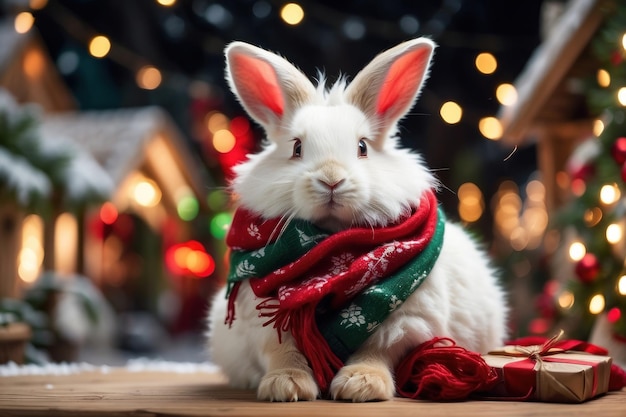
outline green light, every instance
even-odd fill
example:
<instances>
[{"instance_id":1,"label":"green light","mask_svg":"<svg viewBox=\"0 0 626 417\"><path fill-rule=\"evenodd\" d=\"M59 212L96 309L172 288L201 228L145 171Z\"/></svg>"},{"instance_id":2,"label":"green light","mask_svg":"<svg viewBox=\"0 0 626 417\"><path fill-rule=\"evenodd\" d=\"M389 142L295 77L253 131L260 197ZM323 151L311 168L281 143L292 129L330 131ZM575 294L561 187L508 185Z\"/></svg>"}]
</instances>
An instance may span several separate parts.
<instances>
[{"instance_id":1,"label":"green light","mask_svg":"<svg viewBox=\"0 0 626 417\"><path fill-rule=\"evenodd\" d=\"M196 218L198 214L199 210L199 204L196 198L192 196L185 196L178 201L177 207L177 211L180 218L185 221L190 221Z\"/></svg>"},{"instance_id":2,"label":"green light","mask_svg":"<svg viewBox=\"0 0 626 417\"><path fill-rule=\"evenodd\" d=\"M226 235L229 227L232 221L232 215L227 212L217 213L211 220L210 223L210 230L211 234L214 238L219 240L224 239Z\"/></svg>"},{"instance_id":3,"label":"green light","mask_svg":"<svg viewBox=\"0 0 626 417\"><path fill-rule=\"evenodd\" d=\"M215 212L218 211L223 210L228 202L228 196L226 192L222 190L215 190L210 193L207 198L207 203L210 209Z\"/></svg>"}]
</instances>

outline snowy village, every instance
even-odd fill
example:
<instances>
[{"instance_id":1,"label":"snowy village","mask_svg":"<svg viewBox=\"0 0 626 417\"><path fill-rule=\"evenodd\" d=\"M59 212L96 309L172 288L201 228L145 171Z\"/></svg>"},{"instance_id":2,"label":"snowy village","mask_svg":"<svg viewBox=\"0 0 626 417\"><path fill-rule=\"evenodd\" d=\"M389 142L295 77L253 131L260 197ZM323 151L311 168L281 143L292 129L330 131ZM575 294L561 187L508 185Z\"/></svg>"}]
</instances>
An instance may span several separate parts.
<instances>
[{"instance_id":1,"label":"snowy village","mask_svg":"<svg viewBox=\"0 0 626 417\"><path fill-rule=\"evenodd\" d=\"M539 0L503 3L493 0L379 1L157 0L99 2L95 0L7 0L0 3L0 415L183 415L414 415L417 411L435 415L623 415L626 398L626 107L626 7L620 0ZM336 142L349 135L355 110L356 138L352 151ZM393 217L388 212L404 190L424 192L400 203ZM384 169L375 165L403 157L424 169L416 172L399 160ZM357 330L367 336L354 346ZM292 208L280 206L292 194ZM378 317L378 301L386 311Z\"/></svg>"}]
</instances>

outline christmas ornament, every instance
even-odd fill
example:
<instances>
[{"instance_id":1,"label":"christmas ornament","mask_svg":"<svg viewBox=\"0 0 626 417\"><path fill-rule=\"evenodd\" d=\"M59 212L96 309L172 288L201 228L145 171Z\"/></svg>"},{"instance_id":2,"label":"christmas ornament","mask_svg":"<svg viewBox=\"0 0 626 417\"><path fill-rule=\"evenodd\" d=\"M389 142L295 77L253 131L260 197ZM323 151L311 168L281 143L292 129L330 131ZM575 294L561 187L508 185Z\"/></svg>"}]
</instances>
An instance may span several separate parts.
<instances>
[{"instance_id":1,"label":"christmas ornament","mask_svg":"<svg viewBox=\"0 0 626 417\"><path fill-rule=\"evenodd\" d=\"M626 137L620 137L616 139L611 148L611 154L613 158L618 165L623 165L626 160Z\"/></svg>"},{"instance_id":2,"label":"christmas ornament","mask_svg":"<svg viewBox=\"0 0 626 417\"><path fill-rule=\"evenodd\" d=\"M600 264L596 256L591 253L587 253L576 265L575 272L580 281L584 283L589 283L594 281L598 275L600 271Z\"/></svg>"}]
</instances>

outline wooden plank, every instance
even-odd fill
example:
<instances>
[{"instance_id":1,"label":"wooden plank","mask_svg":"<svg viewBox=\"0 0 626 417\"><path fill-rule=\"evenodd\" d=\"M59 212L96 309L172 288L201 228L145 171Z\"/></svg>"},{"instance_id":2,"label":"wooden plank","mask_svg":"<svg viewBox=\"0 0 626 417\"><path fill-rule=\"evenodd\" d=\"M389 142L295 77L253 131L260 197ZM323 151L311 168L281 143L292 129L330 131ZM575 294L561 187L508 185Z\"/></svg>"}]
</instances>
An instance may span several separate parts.
<instances>
[{"instance_id":1,"label":"wooden plank","mask_svg":"<svg viewBox=\"0 0 626 417\"><path fill-rule=\"evenodd\" d=\"M564 404L496 401L475 401L443 403L397 399L382 402L360 403L336 402L324 400L294 403L269 403L256 400L254 392L230 389L221 375L208 373L131 372L125 369L114 369L107 373L96 371L71 375L13 376L0 377L0 416L14 417L33 416L84 416L89 417L112 416L126 417L167 416L298 416L302 417L320 415L327 417L356 415L363 417L390 415L397 417L413 417L417 415L440 417L484 417L549 415L553 417L600 416L606 417L626 416L626 391L613 392L582 404Z\"/></svg>"}]
</instances>

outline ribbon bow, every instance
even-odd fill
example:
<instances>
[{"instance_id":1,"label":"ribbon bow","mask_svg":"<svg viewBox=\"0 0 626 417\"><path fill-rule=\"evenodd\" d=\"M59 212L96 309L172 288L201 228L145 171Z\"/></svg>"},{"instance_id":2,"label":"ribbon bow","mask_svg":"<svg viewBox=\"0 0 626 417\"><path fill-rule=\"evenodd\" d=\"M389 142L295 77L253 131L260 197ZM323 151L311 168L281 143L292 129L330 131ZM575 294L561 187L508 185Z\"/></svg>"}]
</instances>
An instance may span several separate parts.
<instances>
[{"instance_id":1,"label":"ribbon bow","mask_svg":"<svg viewBox=\"0 0 626 417\"><path fill-rule=\"evenodd\" d=\"M498 351L490 352L490 354L525 358L524 360L514 361L505 364L503 368L505 386L509 394L519 400L527 400L533 398L545 401L558 401L579 402L597 395L599 379L599 362L586 358L584 354L607 355L607 350L591 344L575 340L560 340L565 332L561 331L540 345L527 345L521 344L509 345ZM571 384L565 383L575 378L581 378L585 376L575 375L571 378L558 378L557 374L571 374L570 365L577 365L590 366L592 370L591 390L590 395L584 395L583 391L590 388L581 383L581 390L573 389ZM575 351L583 354L569 353L565 356L553 356L567 351Z\"/></svg>"}]
</instances>

